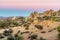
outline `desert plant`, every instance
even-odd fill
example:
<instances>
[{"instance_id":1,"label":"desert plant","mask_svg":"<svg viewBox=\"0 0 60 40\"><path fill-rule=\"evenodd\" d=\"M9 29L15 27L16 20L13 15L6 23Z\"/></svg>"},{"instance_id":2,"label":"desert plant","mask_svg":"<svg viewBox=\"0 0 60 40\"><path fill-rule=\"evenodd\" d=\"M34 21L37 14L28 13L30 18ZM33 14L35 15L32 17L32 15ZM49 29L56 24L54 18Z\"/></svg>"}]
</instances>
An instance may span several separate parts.
<instances>
[{"instance_id":1,"label":"desert plant","mask_svg":"<svg viewBox=\"0 0 60 40\"><path fill-rule=\"evenodd\" d=\"M44 31L40 32L43 33L47 33Z\"/></svg>"},{"instance_id":2,"label":"desert plant","mask_svg":"<svg viewBox=\"0 0 60 40\"><path fill-rule=\"evenodd\" d=\"M12 30L5 30L3 33L3 35L8 36L12 34Z\"/></svg>"},{"instance_id":3,"label":"desert plant","mask_svg":"<svg viewBox=\"0 0 60 40\"><path fill-rule=\"evenodd\" d=\"M54 30L50 30L47 32L52 32Z\"/></svg>"},{"instance_id":4,"label":"desert plant","mask_svg":"<svg viewBox=\"0 0 60 40\"><path fill-rule=\"evenodd\" d=\"M47 40L45 39L42 37L41 36L39 40Z\"/></svg>"},{"instance_id":5,"label":"desert plant","mask_svg":"<svg viewBox=\"0 0 60 40\"><path fill-rule=\"evenodd\" d=\"M60 40L60 24L57 28L58 34L58 40Z\"/></svg>"},{"instance_id":6,"label":"desert plant","mask_svg":"<svg viewBox=\"0 0 60 40\"><path fill-rule=\"evenodd\" d=\"M4 21L0 21L0 28L4 28L6 23Z\"/></svg>"},{"instance_id":7,"label":"desert plant","mask_svg":"<svg viewBox=\"0 0 60 40\"><path fill-rule=\"evenodd\" d=\"M23 40L23 36L20 34L18 34L18 40Z\"/></svg>"},{"instance_id":8,"label":"desert plant","mask_svg":"<svg viewBox=\"0 0 60 40\"><path fill-rule=\"evenodd\" d=\"M57 31L60 33L60 25L57 27Z\"/></svg>"},{"instance_id":9,"label":"desert plant","mask_svg":"<svg viewBox=\"0 0 60 40\"><path fill-rule=\"evenodd\" d=\"M30 38L31 40L36 39L37 39L37 35L35 34L31 35Z\"/></svg>"},{"instance_id":10,"label":"desert plant","mask_svg":"<svg viewBox=\"0 0 60 40\"><path fill-rule=\"evenodd\" d=\"M29 28L29 24L24 24L25 29L28 30Z\"/></svg>"},{"instance_id":11,"label":"desert plant","mask_svg":"<svg viewBox=\"0 0 60 40\"><path fill-rule=\"evenodd\" d=\"M10 32L8 33L13 33L13 30L11 29L7 30Z\"/></svg>"},{"instance_id":12,"label":"desert plant","mask_svg":"<svg viewBox=\"0 0 60 40\"><path fill-rule=\"evenodd\" d=\"M35 25L35 27L41 30L43 29L43 26L39 25Z\"/></svg>"},{"instance_id":13,"label":"desert plant","mask_svg":"<svg viewBox=\"0 0 60 40\"><path fill-rule=\"evenodd\" d=\"M43 19L42 17L41 17L37 17L38 21L38 23L44 20Z\"/></svg>"},{"instance_id":14,"label":"desert plant","mask_svg":"<svg viewBox=\"0 0 60 40\"><path fill-rule=\"evenodd\" d=\"M49 20L50 18L50 16L43 16L44 21L45 20Z\"/></svg>"},{"instance_id":15,"label":"desert plant","mask_svg":"<svg viewBox=\"0 0 60 40\"><path fill-rule=\"evenodd\" d=\"M0 39L4 38L5 36L2 34L0 34Z\"/></svg>"},{"instance_id":16,"label":"desert plant","mask_svg":"<svg viewBox=\"0 0 60 40\"><path fill-rule=\"evenodd\" d=\"M7 40L14 40L14 37L13 36L9 36L8 35Z\"/></svg>"},{"instance_id":17,"label":"desert plant","mask_svg":"<svg viewBox=\"0 0 60 40\"><path fill-rule=\"evenodd\" d=\"M16 26L18 26L18 22L15 20L11 22Z\"/></svg>"}]
</instances>

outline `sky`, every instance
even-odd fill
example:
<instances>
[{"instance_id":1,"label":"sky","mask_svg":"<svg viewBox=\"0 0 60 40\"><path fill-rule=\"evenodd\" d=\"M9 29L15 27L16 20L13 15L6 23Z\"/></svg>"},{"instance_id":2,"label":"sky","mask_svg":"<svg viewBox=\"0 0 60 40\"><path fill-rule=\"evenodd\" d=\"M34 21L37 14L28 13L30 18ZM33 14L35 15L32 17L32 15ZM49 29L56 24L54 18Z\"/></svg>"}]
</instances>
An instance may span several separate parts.
<instances>
[{"instance_id":1,"label":"sky","mask_svg":"<svg viewBox=\"0 0 60 40\"><path fill-rule=\"evenodd\" d=\"M30 13L34 11L43 12L46 10L52 9L55 10L59 10L60 8L60 0L0 0L0 16L8 17L9 16L26 16L30 15Z\"/></svg>"}]
</instances>

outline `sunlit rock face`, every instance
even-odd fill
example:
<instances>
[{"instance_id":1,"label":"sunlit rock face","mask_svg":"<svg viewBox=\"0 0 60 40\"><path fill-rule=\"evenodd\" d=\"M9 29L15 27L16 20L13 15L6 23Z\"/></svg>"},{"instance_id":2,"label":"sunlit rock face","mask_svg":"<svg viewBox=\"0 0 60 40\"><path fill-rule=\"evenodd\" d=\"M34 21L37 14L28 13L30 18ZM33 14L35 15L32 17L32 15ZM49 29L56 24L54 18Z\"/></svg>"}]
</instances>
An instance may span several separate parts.
<instances>
[{"instance_id":1,"label":"sunlit rock face","mask_svg":"<svg viewBox=\"0 0 60 40\"><path fill-rule=\"evenodd\" d=\"M37 11L33 11L35 12L31 13L29 17L31 18L35 18L39 16L39 13Z\"/></svg>"},{"instance_id":2,"label":"sunlit rock face","mask_svg":"<svg viewBox=\"0 0 60 40\"><path fill-rule=\"evenodd\" d=\"M11 19L14 20L16 19L16 16L15 16Z\"/></svg>"},{"instance_id":3,"label":"sunlit rock face","mask_svg":"<svg viewBox=\"0 0 60 40\"><path fill-rule=\"evenodd\" d=\"M60 10L57 11L57 16L60 17Z\"/></svg>"},{"instance_id":4,"label":"sunlit rock face","mask_svg":"<svg viewBox=\"0 0 60 40\"><path fill-rule=\"evenodd\" d=\"M43 18L42 17L44 17L44 16L49 16L49 17L59 17L60 14L60 10L57 11L52 10L52 9L45 11L43 13L39 13L40 12L35 11L31 13L30 16L27 18L32 19L34 21L33 23L38 23L41 22L41 20L43 20ZM41 19L42 18L42 19ZM40 20L40 21L39 20Z\"/></svg>"},{"instance_id":5,"label":"sunlit rock face","mask_svg":"<svg viewBox=\"0 0 60 40\"><path fill-rule=\"evenodd\" d=\"M49 10L44 12L45 16L55 16L56 14L57 13L53 10L51 9Z\"/></svg>"}]
</instances>

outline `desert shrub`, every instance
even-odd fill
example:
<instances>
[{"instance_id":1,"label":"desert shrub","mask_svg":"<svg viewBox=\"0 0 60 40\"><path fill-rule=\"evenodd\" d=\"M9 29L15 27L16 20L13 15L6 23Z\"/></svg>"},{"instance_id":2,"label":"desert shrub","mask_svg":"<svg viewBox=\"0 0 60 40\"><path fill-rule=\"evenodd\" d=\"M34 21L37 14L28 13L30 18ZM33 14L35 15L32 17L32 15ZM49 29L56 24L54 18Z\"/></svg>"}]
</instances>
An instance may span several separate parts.
<instances>
[{"instance_id":1,"label":"desert shrub","mask_svg":"<svg viewBox=\"0 0 60 40\"><path fill-rule=\"evenodd\" d=\"M8 36L12 34L12 30L11 29L9 30L5 30L3 33L3 35Z\"/></svg>"},{"instance_id":2,"label":"desert shrub","mask_svg":"<svg viewBox=\"0 0 60 40\"><path fill-rule=\"evenodd\" d=\"M60 18L56 17L52 17L52 19L51 17L52 21L56 21L60 22Z\"/></svg>"},{"instance_id":3,"label":"desert shrub","mask_svg":"<svg viewBox=\"0 0 60 40\"><path fill-rule=\"evenodd\" d=\"M29 31L24 31L26 32L21 32L21 34L29 33Z\"/></svg>"},{"instance_id":4,"label":"desert shrub","mask_svg":"<svg viewBox=\"0 0 60 40\"><path fill-rule=\"evenodd\" d=\"M0 34L0 39L4 38L5 36L2 34Z\"/></svg>"},{"instance_id":5,"label":"desert shrub","mask_svg":"<svg viewBox=\"0 0 60 40\"><path fill-rule=\"evenodd\" d=\"M24 27L29 27L29 25L28 24L24 24Z\"/></svg>"},{"instance_id":6,"label":"desert shrub","mask_svg":"<svg viewBox=\"0 0 60 40\"><path fill-rule=\"evenodd\" d=\"M5 26L5 22L1 21L0 22L0 28L4 28Z\"/></svg>"},{"instance_id":7,"label":"desert shrub","mask_svg":"<svg viewBox=\"0 0 60 40\"><path fill-rule=\"evenodd\" d=\"M18 26L18 22L16 21L11 22L16 26Z\"/></svg>"},{"instance_id":8,"label":"desert shrub","mask_svg":"<svg viewBox=\"0 0 60 40\"><path fill-rule=\"evenodd\" d=\"M43 26L39 25L35 25L36 28L42 30L43 28Z\"/></svg>"},{"instance_id":9,"label":"desert shrub","mask_svg":"<svg viewBox=\"0 0 60 40\"><path fill-rule=\"evenodd\" d=\"M42 37L41 36L39 40L47 40L45 39Z\"/></svg>"},{"instance_id":10,"label":"desert shrub","mask_svg":"<svg viewBox=\"0 0 60 40\"><path fill-rule=\"evenodd\" d=\"M50 30L47 32L52 32L54 30Z\"/></svg>"},{"instance_id":11,"label":"desert shrub","mask_svg":"<svg viewBox=\"0 0 60 40\"><path fill-rule=\"evenodd\" d=\"M58 38L57 36L58 40L60 40L60 33L58 33Z\"/></svg>"},{"instance_id":12,"label":"desert shrub","mask_svg":"<svg viewBox=\"0 0 60 40\"><path fill-rule=\"evenodd\" d=\"M18 37L18 34L15 34L14 37Z\"/></svg>"},{"instance_id":13,"label":"desert shrub","mask_svg":"<svg viewBox=\"0 0 60 40\"><path fill-rule=\"evenodd\" d=\"M22 35L19 31L18 33L14 35L15 39L16 40L23 40L23 36Z\"/></svg>"},{"instance_id":14,"label":"desert shrub","mask_svg":"<svg viewBox=\"0 0 60 40\"><path fill-rule=\"evenodd\" d=\"M13 30L11 29L7 30L10 32L8 33L13 33Z\"/></svg>"},{"instance_id":15,"label":"desert shrub","mask_svg":"<svg viewBox=\"0 0 60 40\"><path fill-rule=\"evenodd\" d=\"M49 20L50 18L50 16L43 16L44 21L45 20Z\"/></svg>"},{"instance_id":16,"label":"desert shrub","mask_svg":"<svg viewBox=\"0 0 60 40\"><path fill-rule=\"evenodd\" d=\"M43 33L47 33L44 31L40 32Z\"/></svg>"},{"instance_id":17,"label":"desert shrub","mask_svg":"<svg viewBox=\"0 0 60 40\"><path fill-rule=\"evenodd\" d=\"M57 28L58 34L58 40L60 40L60 24Z\"/></svg>"},{"instance_id":18,"label":"desert shrub","mask_svg":"<svg viewBox=\"0 0 60 40\"><path fill-rule=\"evenodd\" d=\"M18 34L15 34L15 36L14 34L15 40L18 40Z\"/></svg>"},{"instance_id":19,"label":"desert shrub","mask_svg":"<svg viewBox=\"0 0 60 40\"><path fill-rule=\"evenodd\" d=\"M8 35L7 40L14 40L14 37L13 36L9 36Z\"/></svg>"},{"instance_id":20,"label":"desert shrub","mask_svg":"<svg viewBox=\"0 0 60 40\"><path fill-rule=\"evenodd\" d=\"M37 39L37 35L35 34L34 34L30 36L31 40L36 39Z\"/></svg>"},{"instance_id":21,"label":"desert shrub","mask_svg":"<svg viewBox=\"0 0 60 40\"><path fill-rule=\"evenodd\" d=\"M28 27L24 28L27 30L30 28Z\"/></svg>"},{"instance_id":22,"label":"desert shrub","mask_svg":"<svg viewBox=\"0 0 60 40\"><path fill-rule=\"evenodd\" d=\"M56 28L53 29L56 30Z\"/></svg>"},{"instance_id":23,"label":"desert shrub","mask_svg":"<svg viewBox=\"0 0 60 40\"><path fill-rule=\"evenodd\" d=\"M20 34L18 34L18 40L23 40L23 36Z\"/></svg>"},{"instance_id":24,"label":"desert shrub","mask_svg":"<svg viewBox=\"0 0 60 40\"><path fill-rule=\"evenodd\" d=\"M25 29L28 30L29 28L29 24L24 24Z\"/></svg>"},{"instance_id":25,"label":"desert shrub","mask_svg":"<svg viewBox=\"0 0 60 40\"><path fill-rule=\"evenodd\" d=\"M60 33L60 25L57 27L57 31Z\"/></svg>"}]
</instances>

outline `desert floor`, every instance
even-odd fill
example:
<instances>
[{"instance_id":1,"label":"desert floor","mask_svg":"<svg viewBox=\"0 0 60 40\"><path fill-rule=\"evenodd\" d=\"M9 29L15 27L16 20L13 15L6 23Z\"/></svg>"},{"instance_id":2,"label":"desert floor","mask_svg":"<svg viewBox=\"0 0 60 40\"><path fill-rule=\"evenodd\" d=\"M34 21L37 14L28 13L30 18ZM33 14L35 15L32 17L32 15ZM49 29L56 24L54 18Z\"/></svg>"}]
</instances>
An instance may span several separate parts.
<instances>
[{"instance_id":1,"label":"desert floor","mask_svg":"<svg viewBox=\"0 0 60 40\"><path fill-rule=\"evenodd\" d=\"M22 26L21 28L20 26L14 27L12 28L13 29L13 35L16 34L20 30L21 32L29 31L29 32L33 32L33 34L37 34L38 36L37 38L43 37L44 38L48 40L56 40L57 39L57 35L58 33L57 30L54 30L54 28L56 28L57 26L60 25L60 22L53 22L53 23L48 23L50 27L47 27L48 26L42 23L39 24L43 25L43 27L44 29L43 30L40 30L34 27L34 24L32 24L30 25L29 30L25 30L25 27ZM24 38L24 40L29 40L29 39L27 39L29 37L29 33L23 34L23 38ZM6 30L6 29L0 29L0 33L3 33L4 30ZM42 31L46 31L46 33L41 33ZM53 30L51 32L48 32L49 30ZM8 30L8 29L7 29Z\"/></svg>"}]
</instances>

